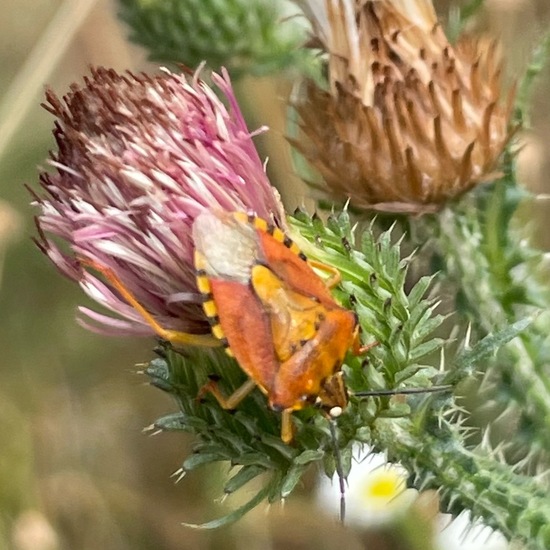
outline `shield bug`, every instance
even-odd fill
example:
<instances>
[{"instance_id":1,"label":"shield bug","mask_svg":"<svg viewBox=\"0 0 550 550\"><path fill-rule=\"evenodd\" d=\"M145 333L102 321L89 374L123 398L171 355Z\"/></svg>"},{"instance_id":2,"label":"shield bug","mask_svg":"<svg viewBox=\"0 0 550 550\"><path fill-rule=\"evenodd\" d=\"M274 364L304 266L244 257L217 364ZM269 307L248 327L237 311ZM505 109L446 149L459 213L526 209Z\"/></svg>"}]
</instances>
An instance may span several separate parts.
<instances>
[{"instance_id":1,"label":"shield bug","mask_svg":"<svg viewBox=\"0 0 550 550\"><path fill-rule=\"evenodd\" d=\"M195 265L198 291L202 294L204 311L210 323L212 336L188 334L163 328L124 286L113 272L87 260L81 261L100 271L151 326L159 336L175 345L223 345L228 355L234 357L249 379L229 397L222 394L215 381L208 382L200 393L211 392L223 408L232 409L256 386L265 394L271 407L282 413L281 439L289 444L293 437L291 414L309 405L320 405L329 415L329 424L341 494L340 515L343 522L345 511L345 474L340 455L335 419L346 405L348 397L341 370L345 355L350 350L357 354L367 352L374 344L361 347L359 339L359 326L356 314L338 304L329 291L340 279L338 271L328 266L307 259L296 244L278 228L255 216L239 212L230 213L207 210L197 216L193 224L192 235L195 247ZM435 386L427 389L411 388L356 392L357 397L403 394L447 390L450 386ZM330 273L328 279L324 281L313 268Z\"/></svg>"},{"instance_id":2,"label":"shield bug","mask_svg":"<svg viewBox=\"0 0 550 550\"><path fill-rule=\"evenodd\" d=\"M271 408L282 412L281 438L288 443L292 438L291 413L315 402L326 409L340 409L346 406L347 396L340 370L345 355L351 347L357 353L366 350L359 345L359 327L356 314L338 304L331 295L329 287L340 279L338 272L330 267L308 260L295 243L278 228L257 217L238 212L233 213L205 211L196 218L193 227L198 290L204 295L203 308L212 326L212 333L225 347L228 354L234 357L250 379L230 397L224 397L214 381L206 387L225 408L234 408L243 397L256 386L266 395ZM331 272L333 276L327 285L311 266Z\"/></svg>"},{"instance_id":3,"label":"shield bug","mask_svg":"<svg viewBox=\"0 0 550 550\"><path fill-rule=\"evenodd\" d=\"M202 294L204 311L211 324L212 335L194 335L163 328L128 290L113 271L84 258L81 262L101 272L120 293L123 298L138 311L159 336L175 345L224 346L228 354L236 359L250 379L227 398L222 394L214 381L209 382L200 393L211 392L223 408L232 409L256 386L266 395L271 408L282 413L281 439L289 444L293 436L291 413L315 403L327 411L341 412L347 403L347 393L342 377L341 366L348 349L361 354L373 346L360 347L357 314L337 304L329 291L340 279L339 272L329 266L308 260L295 243L278 228L255 216L242 213L205 210L197 216L192 227L198 290ZM330 275L326 283L312 268L327 271Z\"/></svg>"}]
</instances>

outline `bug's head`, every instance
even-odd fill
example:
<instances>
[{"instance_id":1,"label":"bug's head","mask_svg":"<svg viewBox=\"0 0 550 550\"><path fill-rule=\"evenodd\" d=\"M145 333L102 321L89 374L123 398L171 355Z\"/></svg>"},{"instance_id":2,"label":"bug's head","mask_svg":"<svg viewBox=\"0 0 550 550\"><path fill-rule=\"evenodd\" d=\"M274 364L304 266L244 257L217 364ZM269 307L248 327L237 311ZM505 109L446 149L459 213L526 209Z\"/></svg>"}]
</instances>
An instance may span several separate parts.
<instances>
[{"instance_id":1,"label":"bug's head","mask_svg":"<svg viewBox=\"0 0 550 550\"><path fill-rule=\"evenodd\" d=\"M300 410L309 405L313 405L328 410L335 408L335 407L343 409L347 406L347 392L344 381L342 371L339 370L321 381L319 386L309 388L307 384L303 386L297 386L293 388L286 388L286 392L279 394L274 394L270 400L269 404L272 409L279 412L290 409L295 411ZM287 391L294 388L294 392Z\"/></svg>"},{"instance_id":2,"label":"bug's head","mask_svg":"<svg viewBox=\"0 0 550 550\"><path fill-rule=\"evenodd\" d=\"M335 373L328 377L322 382L320 391L316 399L316 404L324 409L330 410L334 408L344 409L347 404L347 390L345 385L343 372L338 369Z\"/></svg>"},{"instance_id":3,"label":"bug's head","mask_svg":"<svg viewBox=\"0 0 550 550\"><path fill-rule=\"evenodd\" d=\"M270 408L276 412L281 412L285 410L291 410L296 411L302 409L312 402L311 396L306 394L300 395L289 395L288 391L286 396L278 395L274 395L269 401Z\"/></svg>"}]
</instances>

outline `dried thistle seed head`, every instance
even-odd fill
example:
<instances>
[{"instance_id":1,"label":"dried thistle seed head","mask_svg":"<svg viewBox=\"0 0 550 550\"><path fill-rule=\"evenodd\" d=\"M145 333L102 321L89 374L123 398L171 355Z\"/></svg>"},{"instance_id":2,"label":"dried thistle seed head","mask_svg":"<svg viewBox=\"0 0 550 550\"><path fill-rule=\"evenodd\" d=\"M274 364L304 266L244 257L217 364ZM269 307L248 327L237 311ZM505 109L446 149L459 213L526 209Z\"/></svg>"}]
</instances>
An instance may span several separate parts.
<instances>
[{"instance_id":1,"label":"dried thistle seed head","mask_svg":"<svg viewBox=\"0 0 550 550\"><path fill-rule=\"evenodd\" d=\"M295 104L301 119L302 137L292 142L323 178L328 192L337 200L350 199L355 207L390 212L419 213L438 210L445 203L493 176L498 159L510 136L509 124L513 92L504 101L501 97L501 64L496 42L483 38L461 37L454 46L449 43L437 21L431 0L322 0L300 0L301 5L312 24L314 43L327 53L328 89L323 89L312 81L305 82Z\"/></svg>"},{"instance_id":2,"label":"dried thistle seed head","mask_svg":"<svg viewBox=\"0 0 550 550\"><path fill-rule=\"evenodd\" d=\"M227 107L198 75L191 78L168 72L155 76L124 74L102 68L93 70L82 86L75 84L62 100L49 91L45 107L57 118L54 133L58 150L51 154L50 164L56 171L42 173L40 179L42 190L35 198L41 212L37 220L40 233L38 244L64 274L79 282L90 297L125 320L118 319L80 308L96 330L106 333L152 334L152 329L113 289L81 265L79 257L111 270L164 328L201 334L210 332L195 283L191 226L196 216L205 209L238 210L252 212L279 225L284 225L284 214L276 192L270 185L234 96L228 74L212 75L212 81L226 100Z\"/></svg>"}]
</instances>

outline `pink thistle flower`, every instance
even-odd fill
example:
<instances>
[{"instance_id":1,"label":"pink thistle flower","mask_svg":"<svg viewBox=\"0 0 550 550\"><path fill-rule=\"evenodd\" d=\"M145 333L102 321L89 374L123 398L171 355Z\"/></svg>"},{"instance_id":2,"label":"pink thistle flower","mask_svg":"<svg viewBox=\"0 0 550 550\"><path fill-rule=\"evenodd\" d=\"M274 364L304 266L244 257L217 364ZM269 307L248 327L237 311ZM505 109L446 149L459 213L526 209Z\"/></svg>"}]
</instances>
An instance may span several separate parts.
<instances>
[{"instance_id":1,"label":"pink thistle flower","mask_svg":"<svg viewBox=\"0 0 550 550\"><path fill-rule=\"evenodd\" d=\"M79 320L86 327L102 333L149 335L154 332L138 312L107 283L85 267L86 260L111 270L163 328L197 334L209 333L208 324L201 307L195 281L191 227L196 216L205 209L250 212L284 227L284 213L276 191L271 187L235 98L227 72L212 75L212 82L227 99L227 107L209 86L196 75L191 78L166 71L157 76L137 75L99 68L93 70L82 86L74 84L62 101L51 91L47 91L45 108L57 117L54 133L58 149L48 161L56 172L40 174L40 183L45 193L34 195L41 212L37 220L40 235L36 242L63 274L79 282L86 293L99 304L117 314L118 319L81 307L80 311L88 318Z\"/></svg>"}]
</instances>

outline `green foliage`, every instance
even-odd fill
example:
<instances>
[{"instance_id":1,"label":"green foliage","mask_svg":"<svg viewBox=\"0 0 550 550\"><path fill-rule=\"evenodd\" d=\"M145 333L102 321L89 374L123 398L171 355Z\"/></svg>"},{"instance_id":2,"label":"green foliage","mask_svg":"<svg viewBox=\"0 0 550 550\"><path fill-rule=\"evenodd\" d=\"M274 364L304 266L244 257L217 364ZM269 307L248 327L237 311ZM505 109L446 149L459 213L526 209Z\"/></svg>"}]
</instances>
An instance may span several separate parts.
<instances>
[{"instance_id":1,"label":"green foliage","mask_svg":"<svg viewBox=\"0 0 550 550\"><path fill-rule=\"evenodd\" d=\"M427 421L421 425L410 419L380 420L376 426L390 460L398 461L412 473L414 485L420 488L438 490L442 505L449 513L458 514L468 508L475 519L481 518L486 525L499 530L509 539L517 539L525 542L527 548L546 549L550 547L550 498L547 490L542 483L535 478L515 473L514 468L502 463L490 452L479 449L474 452L464 446L461 432L457 423L440 418L437 424Z\"/></svg>"},{"instance_id":2,"label":"green foliage","mask_svg":"<svg viewBox=\"0 0 550 550\"><path fill-rule=\"evenodd\" d=\"M441 271L441 279L449 293L454 294L455 302L452 307L457 314L456 321L459 325L471 324L473 341L526 317L540 315L519 337L502 348L494 359L479 366L492 390L489 397L519 417L519 426L515 452L522 448L522 454L548 461L550 446L550 385L548 381L548 368L550 356L550 340L548 333L550 294L546 281L547 275L542 253L533 248L525 237L525 232L514 227L514 216L521 201L530 197L518 187L515 177L515 165L513 156L509 155L504 176L500 180L468 197L432 218L427 217L414 223L416 237L427 243L422 253L431 256L432 264Z\"/></svg>"},{"instance_id":3,"label":"green foliage","mask_svg":"<svg viewBox=\"0 0 550 550\"><path fill-rule=\"evenodd\" d=\"M191 68L195 68L204 61L214 70L224 66L234 73L251 72L261 74L272 72L293 64L305 53L297 47L304 37L303 29L294 21L282 22L284 2L268 0L120 0L120 16L131 29L130 39L146 48L154 61L181 63Z\"/></svg>"},{"instance_id":4,"label":"green foliage","mask_svg":"<svg viewBox=\"0 0 550 550\"><path fill-rule=\"evenodd\" d=\"M195 527L214 528L235 521L263 500L274 502L290 495L299 484L303 474L313 464L320 464L327 475L347 475L351 466L353 445L364 444L387 453L389 460L400 463L410 472L410 484L420 490L432 488L438 490L445 510L457 514L465 510L511 538L517 537L537 548L547 548L550 519L550 498L541 484L534 478L517 474L513 468L500 461L491 449L468 450L464 442L465 432L461 427L462 415L449 392L395 396L359 397L361 391L412 388L429 388L432 383L455 385L474 374L476 366L489 362L502 346L514 342L533 327L534 317L528 317L513 324L501 323L502 328L486 336L471 347L464 341L447 371L433 368L434 356L441 352L444 341L436 336L444 317L434 312L438 303L426 296L432 278L423 277L406 292L407 273L411 258L401 259L399 242L393 242L391 229L375 237L372 226L356 237L347 213L331 217L325 225L320 218L297 212L290 221L295 239L309 257L338 267L342 275L341 285L335 290L338 300L358 313L365 343L380 342L364 357L349 356L343 369L351 401L337 420L331 420L322 411L312 408L294 414L296 433L292 445L285 445L280 438L280 415L268 409L265 397L255 390L233 411L224 411L211 396L196 399L210 374L219 377L222 391L229 394L242 384L246 377L235 362L222 351L190 350L183 352L162 348L163 357L153 360L146 370L153 384L174 396L181 411L159 419L154 426L163 431L182 430L199 436L193 454L182 461L181 474L214 462L229 462L233 469L222 490L228 495L246 487L255 477L262 480L261 488L244 506L223 517Z\"/></svg>"},{"instance_id":5,"label":"green foliage","mask_svg":"<svg viewBox=\"0 0 550 550\"><path fill-rule=\"evenodd\" d=\"M180 430L198 434L198 442L192 455L184 460L181 471L191 471L206 464L223 461L231 464L233 471L224 488L226 494L234 493L258 476L263 476L264 486L248 504L228 516L202 526L211 528L237 519L260 500L276 501L291 494L312 462L322 464L327 474L332 475L337 467L334 445L338 447L344 477L350 471L353 442L379 445L371 430L381 418L397 419L414 416L419 423L431 419L442 407L451 405L451 396L447 394L429 398L414 396L406 400L389 396L362 398L352 396L362 391L429 387L433 380L442 375L427 360L442 348L443 341L434 335L444 318L434 313L436 302L423 296L429 287L429 279L423 279L407 293L404 289L409 260L401 260L399 243L393 243L390 230L375 238L371 230L364 231L358 240L359 251L355 249L355 236L346 213L330 218L326 227L320 220L299 212L290 221L297 239L309 256L338 267L342 275L342 282L336 293L339 300L356 311L359 317L365 343L380 342L364 357L348 356L344 369L346 384L351 394L350 403L337 421L329 420L325 413L313 407L292 415L297 431L292 445L285 445L280 438L280 415L268 409L265 397L257 390L244 399L235 411L224 411L209 394L201 400L196 399L210 374L218 376L221 390L228 396L247 379L237 364L222 351L187 350L183 352L164 350L165 356L152 361L146 370L154 385L173 395L182 411L157 420L155 426L163 431ZM428 410L426 403L437 403L437 407ZM330 422L338 423L333 436Z\"/></svg>"}]
</instances>

